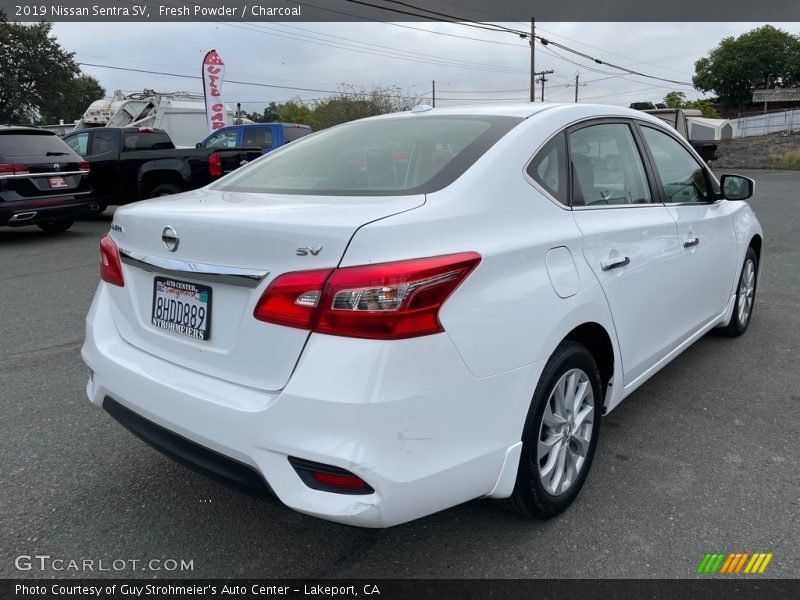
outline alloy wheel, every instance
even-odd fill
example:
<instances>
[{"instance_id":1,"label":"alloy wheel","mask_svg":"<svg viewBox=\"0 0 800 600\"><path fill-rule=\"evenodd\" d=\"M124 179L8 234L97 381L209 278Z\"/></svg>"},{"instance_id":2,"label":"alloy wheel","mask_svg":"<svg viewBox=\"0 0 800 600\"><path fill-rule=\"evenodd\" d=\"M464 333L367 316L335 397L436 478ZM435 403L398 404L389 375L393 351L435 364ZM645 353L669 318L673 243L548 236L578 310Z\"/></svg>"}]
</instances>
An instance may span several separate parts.
<instances>
[{"instance_id":1,"label":"alloy wheel","mask_svg":"<svg viewBox=\"0 0 800 600\"><path fill-rule=\"evenodd\" d=\"M755 266L753 261L748 258L743 269L738 292L738 316L739 322L743 325L747 323L751 312L754 299L755 283Z\"/></svg>"},{"instance_id":2,"label":"alloy wheel","mask_svg":"<svg viewBox=\"0 0 800 600\"><path fill-rule=\"evenodd\" d=\"M590 446L594 424L594 391L588 376L583 370L575 368L568 371L560 378L551 392L544 410L538 438L537 457L540 478L545 491L551 495L558 496L567 492L576 480L583 469Z\"/></svg>"}]
</instances>

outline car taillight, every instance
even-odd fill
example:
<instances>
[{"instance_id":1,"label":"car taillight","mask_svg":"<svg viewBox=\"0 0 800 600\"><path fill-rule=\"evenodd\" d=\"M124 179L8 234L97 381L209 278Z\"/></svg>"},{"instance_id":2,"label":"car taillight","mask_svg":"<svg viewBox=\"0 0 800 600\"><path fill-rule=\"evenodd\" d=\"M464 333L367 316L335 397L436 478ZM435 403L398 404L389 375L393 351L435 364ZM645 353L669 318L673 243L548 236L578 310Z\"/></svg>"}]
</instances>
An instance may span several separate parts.
<instances>
[{"instance_id":1,"label":"car taillight","mask_svg":"<svg viewBox=\"0 0 800 600\"><path fill-rule=\"evenodd\" d=\"M256 306L254 313L255 318L263 321L305 329L312 327L319 301L325 283L333 269L318 270L286 273L280 276L273 281L264 293Z\"/></svg>"},{"instance_id":2,"label":"car taillight","mask_svg":"<svg viewBox=\"0 0 800 600\"><path fill-rule=\"evenodd\" d=\"M90 169L90 163L85 161L80 163L79 162L78 170L80 171L84 171L88 172Z\"/></svg>"},{"instance_id":3,"label":"car taillight","mask_svg":"<svg viewBox=\"0 0 800 600\"><path fill-rule=\"evenodd\" d=\"M29 174L29 169L25 165L19 164L0 164L0 175L18 175Z\"/></svg>"},{"instance_id":4,"label":"car taillight","mask_svg":"<svg viewBox=\"0 0 800 600\"><path fill-rule=\"evenodd\" d=\"M220 154L216 153L212 153L208 158L208 162L209 172L212 177L221 177L223 174L222 162Z\"/></svg>"},{"instance_id":5,"label":"car taillight","mask_svg":"<svg viewBox=\"0 0 800 600\"><path fill-rule=\"evenodd\" d=\"M268 287L257 304L254 315L259 320L306 329L325 334L372 339L401 339L432 334L443 331L438 315L440 308L451 294L478 264L482 258L477 253L470 252L436 257L336 269L289 273L279 277Z\"/></svg>"},{"instance_id":6,"label":"car taillight","mask_svg":"<svg viewBox=\"0 0 800 600\"><path fill-rule=\"evenodd\" d=\"M120 257L118 247L107 233L100 239L100 253L101 257L100 272L102 280L113 285L124 287L124 281Z\"/></svg>"}]
</instances>

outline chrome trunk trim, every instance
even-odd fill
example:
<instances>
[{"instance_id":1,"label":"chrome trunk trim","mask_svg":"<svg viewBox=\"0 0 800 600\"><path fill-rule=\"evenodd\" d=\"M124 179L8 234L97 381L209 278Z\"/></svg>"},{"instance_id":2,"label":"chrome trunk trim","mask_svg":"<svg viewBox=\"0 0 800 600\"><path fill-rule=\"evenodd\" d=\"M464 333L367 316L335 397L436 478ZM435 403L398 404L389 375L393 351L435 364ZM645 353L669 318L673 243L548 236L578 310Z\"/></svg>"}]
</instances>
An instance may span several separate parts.
<instances>
[{"instance_id":1,"label":"chrome trunk trim","mask_svg":"<svg viewBox=\"0 0 800 600\"><path fill-rule=\"evenodd\" d=\"M215 283L221 283L245 287L254 288L268 275L269 271L265 271L192 262L154 256L134 251L118 248L122 262L148 271L179 277L183 277Z\"/></svg>"}]
</instances>

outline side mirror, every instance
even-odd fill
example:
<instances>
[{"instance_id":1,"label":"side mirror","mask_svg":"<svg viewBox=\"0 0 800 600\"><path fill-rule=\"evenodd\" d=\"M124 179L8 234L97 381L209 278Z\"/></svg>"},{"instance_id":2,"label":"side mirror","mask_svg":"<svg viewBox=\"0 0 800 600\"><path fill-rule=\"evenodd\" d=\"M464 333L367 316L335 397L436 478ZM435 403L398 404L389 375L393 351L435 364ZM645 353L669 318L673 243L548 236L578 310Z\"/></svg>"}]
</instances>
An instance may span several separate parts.
<instances>
[{"instance_id":1,"label":"side mirror","mask_svg":"<svg viewBox=\"0 0 800 600\"><path fill-rule=\"evenodd\" d=\"M745 200L751 197L754 193L755 181L749 178L737 175L723 174L720 181L722 193L722 198L734 201Z\"/></svg>"},{"instance_id":2,"label":"side mirror","mask_svg":"<svg viewBox=\"0 0 800 600\"><path fill-rule=\"evenodd\" d=\"M197 148L201 148L203 147L202 143L198 142L195 147Z\"/></svg>"}]
</instances>

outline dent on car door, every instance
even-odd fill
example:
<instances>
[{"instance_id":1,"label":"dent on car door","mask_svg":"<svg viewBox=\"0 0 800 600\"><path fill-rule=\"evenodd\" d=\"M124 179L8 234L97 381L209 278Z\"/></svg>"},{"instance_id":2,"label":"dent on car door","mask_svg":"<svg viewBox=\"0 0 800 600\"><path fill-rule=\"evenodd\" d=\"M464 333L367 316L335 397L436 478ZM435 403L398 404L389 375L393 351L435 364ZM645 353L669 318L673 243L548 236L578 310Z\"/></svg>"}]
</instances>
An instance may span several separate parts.
<instances>
[{"instance_id":1,"label":"dent on car door","mask_svg":"<svg viewBox=\"0 0 800 600\"><path fill-rule=\"evenodd\" d=\"M680 292L682 267L680 250L677 245L675 222L656 194L652 179L645 168L632 124L622 119L578 125L569 130L568 143L571 162L571 201L574 218L582 233L584 257L601 284L611 309L621 354L624 386L633 384L676 346L679 333L675 297Z\"/></svg>"},{"instance_id":2,"label":"dent on car door","mask_svg":"<svg viewBox=\"0 0 800 600\"><path fill-rule=\"evenodd\" d=\"M731 205L720 199L714 181L707 169L681 141L664 131L641 123L639 128L650 156L666 207L677 223L678 243L683 256L684 273L680 290L676 290L675 300L681 304L681 319L680 323L682 338L687 338L723 313L731 296L737 271L737 245Z\"/></svg>"}]
</instances>

